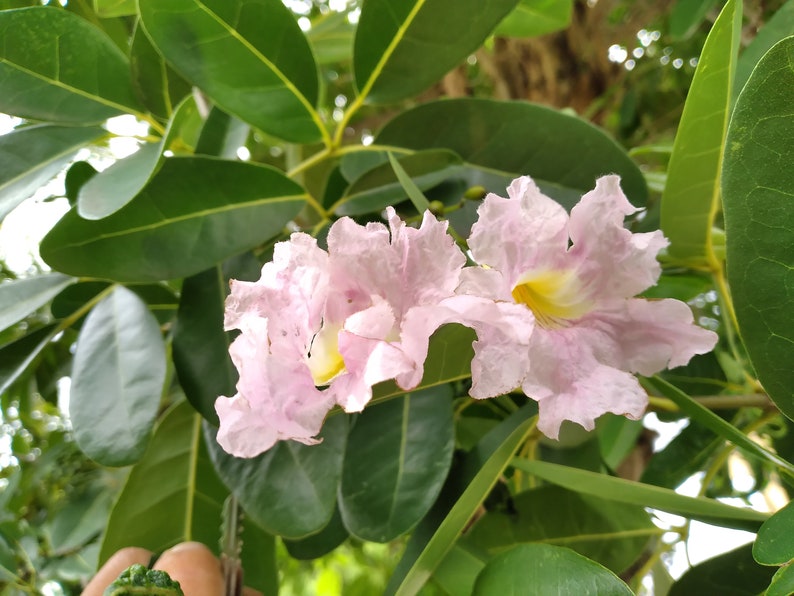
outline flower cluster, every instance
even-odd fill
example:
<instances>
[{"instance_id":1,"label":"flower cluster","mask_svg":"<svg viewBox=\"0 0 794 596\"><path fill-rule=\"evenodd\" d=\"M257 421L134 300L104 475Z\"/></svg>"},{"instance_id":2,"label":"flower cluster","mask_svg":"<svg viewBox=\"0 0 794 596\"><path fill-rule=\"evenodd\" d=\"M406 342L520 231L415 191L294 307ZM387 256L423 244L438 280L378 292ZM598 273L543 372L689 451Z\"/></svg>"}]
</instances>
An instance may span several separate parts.
<instances>
[{"instance_id":1,"label":"flower cluster","mask_svg":"<svg viewBox=\"0 0 794 596\"><path fill-rule=\"evenodd\" d=\"M507 199L489 193L481 205L468 242L475 265L466 266L466 257L447 232L447 225L426 212L419 229L407 227L390 207L387 211L389 228L375 222L362 226L345 217L333 223L325 252L312 237L299 233L276 245L273 261L265 264L258 282L233 281L225 315L225 327L242 331L229 350L240 375L235 397L220 397L215 404L221 422L217 441L232 454L251 458L287 438L312 445L329 410L338 404L347 412L361 411L371 398L373 385L392 378L405 391L420 384L430 336L443 324L459 323L475 329L471 395L476 398L493 397L520 388L539 403L539 429L555 439L564 419L592 429L596 418L608 411L638 419L648 400L633 373L648 375L687 363L692 356L712 350L718 336L695 325L688 305L675 300L646 300L633 297L655 283L661 271L655 256L667 243L661 233L633 234L622 226L624 218L635 211L621 191L617 176L606 176L572 209L570 216L558 203L543 195L529 177L518 178L509 186Z\"/></svg>"}]
</instances>

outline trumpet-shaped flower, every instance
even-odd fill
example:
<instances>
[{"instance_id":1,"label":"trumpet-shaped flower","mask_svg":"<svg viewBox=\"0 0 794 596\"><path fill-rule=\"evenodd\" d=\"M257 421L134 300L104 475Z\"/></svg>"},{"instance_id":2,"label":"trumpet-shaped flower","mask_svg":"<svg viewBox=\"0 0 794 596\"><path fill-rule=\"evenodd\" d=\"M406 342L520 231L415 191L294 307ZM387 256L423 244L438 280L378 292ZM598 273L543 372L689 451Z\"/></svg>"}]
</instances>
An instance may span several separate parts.
<instances>
[{"instance_id":1,"label":"trumpet-shaped flower","mask_svg":"<svg viewBox=\"0 0 794 596\"><path fill-rule=\"evenodd\" d=\"M686 364L692 356L712 350L718 335L695 325L688 305L674 299L648 300L633 297L656 283L661 271L655 255L668 244L660 231L638 234L623 228L624 217L636 211L621 191L617 175L599 178L595 189L585 195L569 214L557 203L543 194L529 177L518 178L509 186L507 199L489 193L479 209L479 218L473 227L469 243L473 257L480 266L465 269L459 292L520 304L533 312L536 321L520 383L524 392L539 402L539 430L556 439L563 420L572 420L590 431L597 417L609 411L638 419L647 405L647 396L632 373L651 375L663 369ZM504 388L492 385L482 371L473 370L472 395L481 399L502 393ZM487 363L484 368L499 367L497 360Z\"/></svg>"},{"instance_id":2,"label":"trumpet-shaped flower","mask_svg":"<svg viewBox=\"0 0 794 596\"><path fill-rule=\"evenodd\" d=\"M219 397L215 405L221 422L217 440L229 453L250 458L268 449L278 440L292 439L312 445L330 408L338 404L349 412L361 411L372 397L372 385L393 378L402 389L415 388L421 380L430 336L442 324L456 322L474 327L491 348L477 352L479 358L521 343L524 348L519 360L525 359L533 322L531 312L514 304L499 304L485 298L455 295L466 258L446 231L446 225L426 212L420 229L408 228L390 207L387 211L389 228L376 222L362 226L345 217L335 222L329 231L327 252L318 247L314 239L302 233L293 234L289 241L276 244L273 261L263 266L261 278L255 282L233 281L226 304L225 327L242 331L229 349L240 376L234 398ZM514 384L522 367L514 365L506 374Z\"/></svg>"}]
</instances>

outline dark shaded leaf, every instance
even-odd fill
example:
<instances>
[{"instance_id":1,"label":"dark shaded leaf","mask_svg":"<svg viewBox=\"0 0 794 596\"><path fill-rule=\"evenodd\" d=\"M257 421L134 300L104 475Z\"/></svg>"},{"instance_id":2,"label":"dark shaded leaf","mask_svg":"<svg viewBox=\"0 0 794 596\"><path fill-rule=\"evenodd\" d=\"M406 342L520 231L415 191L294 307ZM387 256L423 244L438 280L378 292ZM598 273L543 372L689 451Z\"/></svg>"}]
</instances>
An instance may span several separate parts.
<instances>
[{"instance_id":1,"label":"dark shaded leaf","mask_svg":"<svg viewBox=\"0 0 794 596\"><path fill-rule=\"evenodd\" d=\"M305 200L303 190L279 171L266 166L202 157L168 159L147 187L130 203L109 217L95 221L84 220L73 210L66 214L41 242L41 255L53 269L77 275L135 282L157 281L193 275L228 257L258 245L279 233L289 220L299 212Z\"/></svg>"}]
</instances>

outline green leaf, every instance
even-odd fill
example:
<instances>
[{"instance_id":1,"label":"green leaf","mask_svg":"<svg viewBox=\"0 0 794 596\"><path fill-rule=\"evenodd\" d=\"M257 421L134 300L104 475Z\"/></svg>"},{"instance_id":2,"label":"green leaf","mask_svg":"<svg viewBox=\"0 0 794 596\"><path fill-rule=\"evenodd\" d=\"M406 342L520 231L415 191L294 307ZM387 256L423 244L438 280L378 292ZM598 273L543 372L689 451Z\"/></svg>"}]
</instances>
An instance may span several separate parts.
<instances>
[{"instance_id":1,"label":"green leaf","mask_svg":"<svg viewBox=\"0 0 794 596\"><path fill-rule=\"evenodd\" d=\"M718 0L700 0L697 2L692 2L685 0L678 0L674 5L670 14L669 25L669 32L672 38L676 40L686 39L690 37L702 23L711 9L716 5Z\"/></svg>"},{"instance_id":2,"label":"green leaf","mask_svg":"<svg viewBox=\"0 0 794 596\"><path fill-rule=\"evenodd\" d=\"M77 212L82 218L91 220L104 218L121 209L142 191L161 167L165 160L164 153L180 135L183 128L194 126L200 119L195 101L192 96L188 96L177 107L160 142L155 144L151 143L146 144L130 156L117 161L105 170L91 177L82 187L78 195Z\"/></svg>"},{"instance_id":3,"label":"green leaf","mask_svg":"<svg viewBox=\"0 0 794 596\"><path fill-rule=\"evenodd\" d=\"M4 42L0 49L0 80L4 89L0 99L0 111L23 118L73 124L96 123L123 112L136 112L139 106L131 87L128 60L105 34L82 18L59 8L40 6L0 12L0 37Z\"/></svg>"},{"instance_id":4,"label":"green leaf","mask_svg":"<svg viewBox=\"0 0 794 596\"><path fill-rule=\"evenodd\" d=\"M349 534L342 520L341 514L337 508L328 524L317 533L302 539L296 540L283 539L283 542L291 557L301 560L309 560L321 557L331 552L348 538Z\"/></svg>"},{"instance_id":5,"label":"green leaf","mask_svg":"<svg viewBox=\"0 0 794 596\"><path fill-rule=\"evenodd\" d=\"M784 38L794 34L794 0L787 0L777 11L762 27L752 40L742 52L737 62L735 75L734 90L737 95L746 83L755 67L767 51Z\"/></svg>"},{"instance_id":6,"label":"green leaf","mask_svg":"<svg viewBox=\"0 0 794 596\"><path fill-rule=\"evenodd\" d=\"M143 456L157 412L166 375L165 348L158 324L142 301L132 291L117 285L89 314L79 334L73 363L70 396L70 415L77 444L86 455L104 465L117 466L130 465Z\"/></svg>"},{"instance_id":7,"label":"green leaf","mask_svg":"<svg viewBox=\"0 0 794 596\"><path fill-rule=\"evenodd\" d=\"M340 215L358 215L380 211L386 207L400 203L410 196L391 163L387 161L368 170L360 176L349 186L344 195L332 208L334 212ZM448 150L427 150L400 157L398 164L420 192L435 186L451 176L462 162L459 156ZM421 213L425 209L418 209Z\"/></svg>"},{"instance_id":8,"label":"green leaf","mask_svg":"<svg viewBox=\"0 0 794 596\"><path fill-rule=\"evenodd\" d=\"M471 377L471 360L474 355L472 343L477 337L472 329L456 324L449 324L443 326L431 336L427 358L425 362L423 379L414 391L445 384L454 381L465 379ZM392 380L376 385L373 391L373 400L382 401L392 397L404 394L405 390L400 389Z\"/></svg>"},{"instance_id":9,"label":"green leaf","mask_svg":"<svg viewBox=\"0 0 794 596\"><path fill-rule=\"evenodd\" d=\"M727 270L740 329L746 347L759 379L770 397L786 416L794 418L794 320L791 315L794 303L792 270L794 266L794 175L791 167L794 151L791 141L794 130L789 90L794 83L794 36L776 44L759 63L737 101L726 142L727 148L722 181L726 230Z\"/></svg>"},{"instance_id":10,"label":"green leaf","mask_svg":"<svg viewBox=\"0 0 794 596\"><path fill-rule=\"evenodd\" d=\"M659 535L660 531L651 521L648 514L641 505L630 506L548 485L513 496L513 508L509 511L490 511L478 520L462 540L464 546L473 546L492 555L503 551L518 543L543 542L568 547L618 573L628 568L642 552L650 537Z\"/></svg>"},{"instance_id":11,"label":"green leaf","mask_svg":"<svg viewBox=\"0 0 794 596\"><path fill-rule=\"evenodd\" d=\"M319 64L324 65L347 62L352 59L355 27L349 20L347 12L338 12L332 11L320 16L312 22L312 26L306 34L309 41L314 50L315 55Z\"/></svg>"},{"instance_id":12,"label":"green leaf","mask_svg":"<svg viewBox=\"0 0 794 596\"><path fill-rule=\"evenodd\" d=\"M217 552L220 536L221 508L228 492L214 471L202 440L201 419L187 402L182 401L168 411L156 428L153 439L143 458L133 467L108 520L99 558L102 564L118 549L131 545L142 547L158 553L182 541L193 540L201 542Z\"/></svg>"},{"instance_id":13,"label":"green leaf","mask_svg":"<svg viewBox=\"0 0 794 596\"><path fill-rule=\"evenodd\" d=\"M51 525L49 536L51 545L57 555L59 553L66 554L85 545L101 532L106 526L112 502L112 493L107 490L94 490L81 495L76 499L71 501L56 514Z\"/></svg>"},{"instance_id":14,"label":"green leaf","mask_svg":"<svg viewBox=\"0 0 794 596\"><path fill-rule=\"evenodd\" d=\"M707 560L689 569L670 589L669 596L691 596L697 594L715 594L737 596L755 596L764 592L772 577L774 569L760 566L753 560L751 552L752 544L747 544L729 552Z\"/></svg>"},{"instance_id":15,"label":"green leaf","mask_svg":"<svg viewBox=\"0 0 794 596\"><path fill-rule=\"evenodd\" d=\"M573 0L520 0L516 7L497 27L493 34L500 36L513 37L532 37L555 32L567 28L571 21L573 5Z\"/></svg>"},{"instance_id":16,"label":"green leaf","mask_svg":"<svg viewBox=\"0 0 794 596\"><path fill-rule=\"evenodd\" d=\"M742 15L742 1L729 0L708 35L687 98L676 136L668 168L667 182L663 194L661 208L661 227L670 242L669 251L671 257L696 264L708 265L716 271L720 266L713 252L712 239L712 227L719 208L719 175L723 159L724 143L733 96L733 80L740 39Z\"/></svg>"},{"instance_id":17,"label":"green leaf","mask_svg":"<svg viewBox=\"0 0 794 596\"><path fill-rule=\"evenodd\" d=\"M579 596L633 596L632 590L614 574L600 565L566 548L556 546L536 544L523 544L515 547L491 560L478 576L473 592L473 596L485 596L497 594L519 594L527 596L546 596L550 594L575 594Z\"/></svg>"},{"instance_id":18,"label":"green leaf","mask_svg":"<svg viewBox=\"0 0 794 596\"><path fill-rule=\"evenodd\" d=\"M266 166L203 157L181 158L169 158L146 188L131 202L109 217L95 221L84 220L73 210L66 214L41 242L41 255L53 269L79 276L97 277L132 282L171 279L195 274L228 257L258 245L279 233L300 210L305 200L303 190L279 171Z\"/></svg>"},{"instance_id":19,"label":"green leaf","mask_svg":"<svg viewBox=\"0 0 794 596\"><path fill-rule=\"evenodd\" d=\"M320 444L308 446L292 441L281 441L268 451L256 458L246 459L234 457L225 452L214 439L216 430L205 423L205 434L211 459L216 470L226 485L233 491L248 514L258 525L272 534L294 539L301 538L319 531L329 523L336 506L336 495L340 480L348 427L346 416L340 414L328 417L319 436L323 440Z\"/></svg>"},{"instance_id":20,"label":"green leaf","mask_svg":"<svg viewBox=\"0 0 794 596\"><path fill-rule=\"evenodd\" d=\"M794 542L790 539L794 531L794 503L789 503L767 520L763 524L759 530L757 538L753 546L753 558L762 565L783 565L794 559Z\"/></svg>"},{"instance_id":21,"label":"green leaf","mask_svg":"<svg viewBox=\"0 0 794 596\"><path fill-rule=\"evenodd\" d=\"M218 555L221 534L222 510L228 491L213 469L201 431L201 419L187 403L183 401L168 410L157 427L152 442L143 459L134 466L108 520L99 558L101 564L119 549L133 544L159 553L176 544L186 541L199 541ZM240 556L245 573L245 585L269 594L278 594L275 543L274 537L266 533L249 519L244 519L242 525L243 548Z\"/></svg>"},{"instance_id":22,"label":"green leaf","mask_svg":"<svg viewBox=\"0 0 794 596\"><path fill-rule=\"evenodd\" d=\"M618 502L653 508L698 520L714 525L755 531L769 515L750 509L742 509L702 497L686 497L668 489L643 484L602 474L541 461L533 461L515 458L511 464L518 469L570 490Z\"/></svg>"},{"instance_id":23,"label":"green leaf","mask_svg":"<svg viewBox=\"0 0 794 596\"><path fill-rule=\"evenodd\" d=\"M465 162L487 175L498 174L498 183L519 175L530 175L542 186L559 187L561 191L580 195L594 188L596 178L606 173L620 173L622 188L634 205L643 205L647 196L647 188L642 173L621 147L601 130L585 121L550 108L525 102L465 98L429 102L404 112L390 121L376 137L376 144L396 146L416 150L446 147L461 156ZM484 184L489 190L504 193L504 188L491 188ZM543 188L555 198L553 188Z\"/></svg>"},{"instance_id":24,"label":"green leaf","mask_svg":"<svg viewBox=\"0 0 794 596\"><path fill-rule=\"evenodd\" d=\"M0 221L12 210L62 170L80 148L106 133L103 129L96 127L87 128L40 125L20 128L0 137L0 162L4 165L0 171Z\"/></svg>"},{"instance_id":25,"label":"green leaf","mask_svg":"<svg viewBox=\"0 0 794 596\"><path fill-rule=\"evenodd\" d=\"M534 425L534 417L530 418L535 409L528 405L511 415L485 436L465 460L470 474L470 480L438 525L433 522L422 526L414 533L398 566L387 587L386 593L403 595L416 593L429 578L450 550L468 522L501 476L519 446L523 444Z\"/></svg>"},{"instance_id":26,"label":"green leaf","mask_svg":"<svg viewBox=\"0 0 794 596\"><path fill-rule=\"evenodd\" d=\"M60 274L44 274L38 276L0 283L0 332L21 320L26 316L45 305L65 288L77 280Z\"/></svg>"},{"instance_id":27,"label":"green leaf","mask_svg":"<svg viewBox=\"0 0 794 596\"><path fill-rule=\"evenodd\" d=\"M389 542L410 530L428 511L437 497L449 470L454 446L454 427L452 415L452 391L447 386L406 394L401 398L368 407L357 419L349 435L339 495L339 506L344 523L350 533L364 540L379 542Z\"/></svg>"},{"instance_id":28,"label":"green leaf","mask_svg":"<svg viewBox=\"0 0 794 596\"><path fill-rule=\"evenodd\" d=\"M430 209L429 202L420 189L393 154L389 152L388 156L390 164L400 184L410 199L418 213L423 213Z\"/></svg>"},{"instance_id":29,"label":"green leaf","mask_svg":"<svg viewBox=\"0 0 794 596\"><path fill-rule=\"evenodd\" d=\"M0 347L0 396L27 370L30 364L45 348L59 330L56 325L49 325L31 332L17 340Z\"/></svg>"},{"instance_id":30,"label":"green leaf","mask_svg":"<svg viewBox=\"0 0 794 596\"><path fill-rule=\"evenodd\" d=\"M368 0L362 7L354 44L354 70L356 86L360 97L375 103L387 103L410 97L422 91L456 66L480 46L498 23L514 8L518 0L495 0L485 3L478 0Z\"/></svg>"},{"instance_id":31,"label":"green leaf","mask_svg":"<svg viewBox=\"0 0 794 596\"><path fill-rule=\"evenodd\" d=\"M105 18L133 15L137 14L136 4L136 0L93 0L94 11L99 18Z\"/></svg>"},{"instance_id":32,"label":"green leaf","mask_svg":"<svg viewBox=\"0 0 794 596\"><path fill-rule=\"evenodd\" d=\"M173 350L173 360L180 384L193 407L208 421L217 425L218 418L213 405L219 396L233 396L238 375L228 352L230 341L223 327L224 307L227 286L219 266L185 279L182 286L177 321L174 329Z\"/></svg>"},{"instance_id":33,"label":"green leaf","mask_svg":"<svg viewBox=\"0 0 794 596\"><path fill-rule=\"evenodd\" d=\"M274 136L297 143L310 143L327 136L324 125L315 109L318 97L318 72L311 49L294 16L282 3L265 0L170 0L166 11L160 0L140 0L139 5L141 19L147 34L169 63L188 80L200 88L224 110Z\"/></svg>"},{"instance_id":34,"label":"green leaf","mask_svg":"<svg viewBox=\"0 0 794 596\"><path fill-rule=\"evenodd\" d=\"M791 596L794 592L794 567L787 565L780 568L775 574L772 579L772 581L763 596Z\"/></svg>"},{"instance_id":35,"label":"green leaf","mask_svg":"<svg viewBox=\"0 0 794 596\"><path fill-rule=\"evenodd\" d=\"M191 86L187 82L168 66L163 58L153 45L137 20L131 43L130 56L130 63L133 87L140 100L148 109L161 118L170 119L174 108L191 90Z\"/></svg>"},{"instance_id":36,"label":"green leaf","mask_svg":"<svg viewBox=\"0 0 794 596\"><path fill-rule=\"evenodd\" d=\"M745 451L746 453L776 466L780 472L787 475L789 479L794 478L794 465L770 451L751 439L734 426L710 410L693 400L687 395L669 383L658 377L648 378L647 382L678 405L681 410L693 419Z\"/></svg>"},{"instance_id":37,"label":"green leaf","mask_svg":"<svg viewBox=\"0 0 794 596\"><path fill-rule=\"evenodd\" d=\"M232 160L237 158L237 150L244 145L249 134L250 127L238 119L230 116L216 107L213 106L203 126L194 153L220 157Z\"/></svg>"}]
</instances>

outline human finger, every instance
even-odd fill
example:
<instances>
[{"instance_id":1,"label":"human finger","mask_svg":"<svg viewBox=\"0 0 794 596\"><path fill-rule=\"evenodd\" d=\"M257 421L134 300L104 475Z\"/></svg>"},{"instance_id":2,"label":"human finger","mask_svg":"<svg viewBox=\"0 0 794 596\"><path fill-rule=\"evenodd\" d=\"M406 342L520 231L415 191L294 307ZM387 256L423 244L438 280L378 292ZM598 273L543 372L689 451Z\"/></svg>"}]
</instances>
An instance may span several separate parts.
<instances>
[{"instance_id":1,"label":"human finger","mask_svg":"<svg viewBox=\"0 0 794 596\"><path fill-rule=\"evenodd\" d=\"M137 563L146 566L151 559L152 553L146 549L135 547L126 547L116 552L102 567L88 584L82 592L82 596L102 596L106 588L126 569L132 565Z\"/></svg>"},{"instance_id":2,"label":"human finger","mask_svg":"<svg viewBox=\"0 0 794 596\"><path fill-rule=\"evenodd\" d=\"M158 559L153 568L167 572L172 579L179 582L185 596L224 596L224 584L219 561L205 545L197 542L183 542L165 551Z\"/></svg>"}]
</instances>

